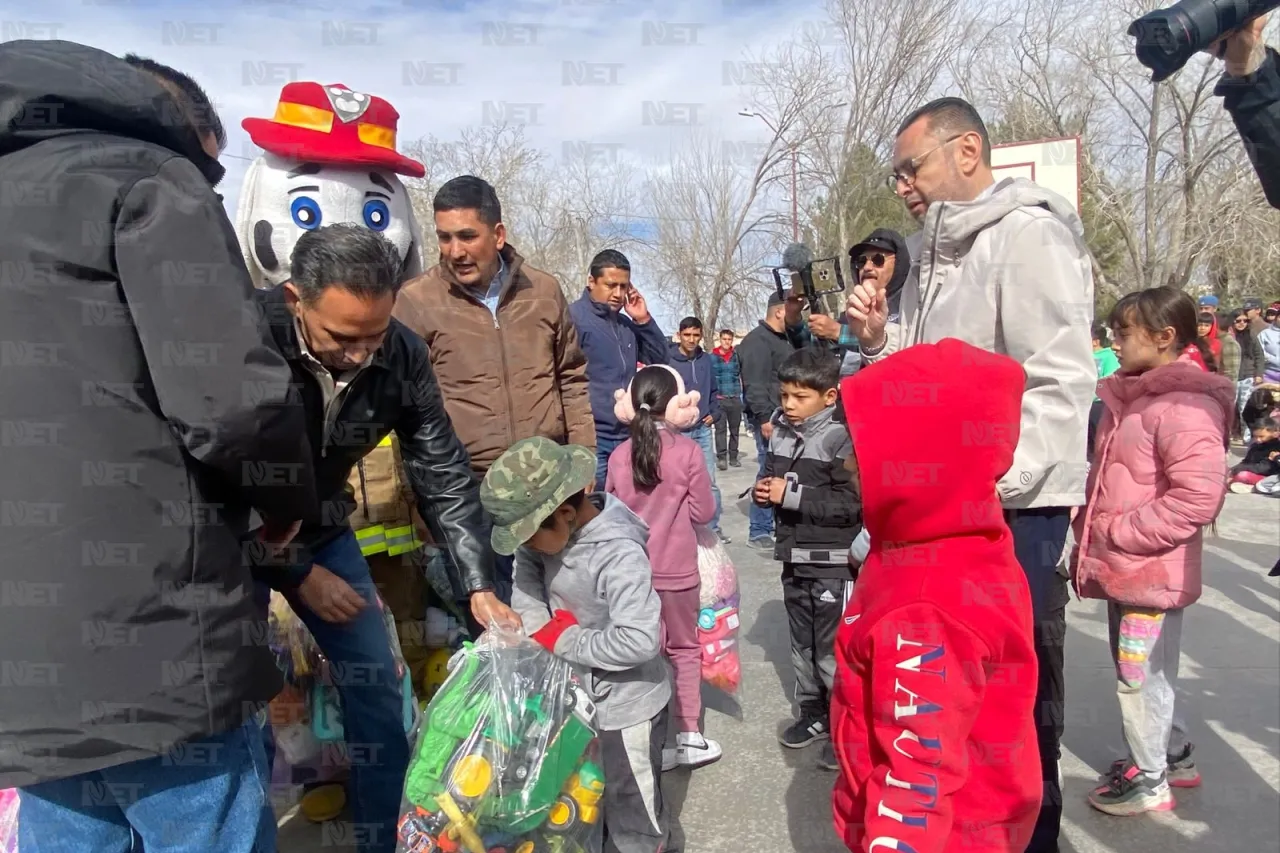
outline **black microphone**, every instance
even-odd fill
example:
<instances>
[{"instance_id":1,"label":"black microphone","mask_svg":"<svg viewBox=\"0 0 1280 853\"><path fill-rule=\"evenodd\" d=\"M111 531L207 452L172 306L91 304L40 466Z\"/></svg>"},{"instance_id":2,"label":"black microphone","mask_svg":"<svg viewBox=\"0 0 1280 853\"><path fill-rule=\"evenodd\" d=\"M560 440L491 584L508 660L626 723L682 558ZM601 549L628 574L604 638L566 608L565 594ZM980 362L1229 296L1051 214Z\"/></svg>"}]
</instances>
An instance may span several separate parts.
<instances>
[{"instance_id":1,"label":"black microphone","mask_svg":"<svg viewBox=\"0 0 1280 853\"><path fill-rule=\"evenodd\" d=\"M814 253L804 243L793 243L788 245L782 254L782 267L787 269L794 273L800 273L810 267L814 260Z\"/></svg>"}]
</instances>

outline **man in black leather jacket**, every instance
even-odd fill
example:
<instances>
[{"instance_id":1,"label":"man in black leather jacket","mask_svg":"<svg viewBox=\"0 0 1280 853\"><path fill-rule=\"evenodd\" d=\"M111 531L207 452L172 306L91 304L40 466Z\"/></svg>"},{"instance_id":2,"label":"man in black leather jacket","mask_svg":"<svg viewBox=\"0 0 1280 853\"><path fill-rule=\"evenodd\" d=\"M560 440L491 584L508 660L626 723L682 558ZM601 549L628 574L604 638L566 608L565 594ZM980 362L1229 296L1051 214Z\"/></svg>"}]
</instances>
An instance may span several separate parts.
<instances>
[{"instance_id":1,"label":"man in black leather jacket","mask_svg":"<svg viewBox=\"0 0 1280 853\"><path fill-rule=\"evenodd\" d=\"M1216 94L1224 97L1224 106L1232 116L1270 205L1280 210L1280 53L1264 44L1263 33L1268 18L1263 16L1221 40L1213 51L1225 60L1225 73L1215 89Z\"/></svg>"},{"instance_id":2,"label":"man in black leather jacket","mask_svg":"<svg viewBox=\"0 0 1280 853\"><path fill-rule=\"evenodd\" d=\"M493 595L490 532L466 451L452 429L422 340L391 317L399 284L401 263L395 247L375 232L355 225L330 225L302 235L295 246L289 283L257 293L257 303L292 371L291 396L305 410L323 521L304 525L281 561L259 567L258 578L283 591L329 661L342 702L344 734L350 748L358 743L360 759L352 762L353 815L361 840L361 853L380 853L394 849L402 783L409 759L401 691L383 618L374 602L374 586L359 544L346 520L355 505L345 486L353 466L393 430L397 435L405 470L421 514L435 541L446 544L456 564L455 584L471 597L473 615L484 626L491 620L517 627L520 619Z\"/></svg>"}]
</instances>

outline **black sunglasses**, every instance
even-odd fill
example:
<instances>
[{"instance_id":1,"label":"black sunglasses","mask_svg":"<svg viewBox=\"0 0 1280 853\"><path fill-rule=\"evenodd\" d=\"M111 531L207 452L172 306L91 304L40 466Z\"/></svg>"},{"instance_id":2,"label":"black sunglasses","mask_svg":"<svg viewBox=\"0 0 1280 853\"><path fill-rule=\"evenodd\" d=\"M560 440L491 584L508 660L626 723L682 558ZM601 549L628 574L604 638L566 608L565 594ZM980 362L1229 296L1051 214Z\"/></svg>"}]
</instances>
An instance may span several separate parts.
<instances>
[{"instance_id":1,"label":"black sunglasses","mask_svg":"<svg viewBox=\"0 0 1280 853\"><path fill-rule=\"evenodd\" d=\"M859 270L865 265L868 260L877 268L883 268L886 260L886 255L879 253L873 255L859 254L854 259L854 269Z\"/></svg>"}]
</instances>

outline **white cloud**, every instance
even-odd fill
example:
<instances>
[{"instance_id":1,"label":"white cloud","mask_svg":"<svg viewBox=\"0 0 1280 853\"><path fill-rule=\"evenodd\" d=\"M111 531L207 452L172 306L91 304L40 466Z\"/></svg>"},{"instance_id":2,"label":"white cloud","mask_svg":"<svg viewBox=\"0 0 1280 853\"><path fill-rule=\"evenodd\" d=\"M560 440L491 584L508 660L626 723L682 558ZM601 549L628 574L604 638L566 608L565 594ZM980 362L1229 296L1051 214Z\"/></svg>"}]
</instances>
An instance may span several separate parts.
<instances>
[{"instance_id":1,"label":"white cloud","mask_svg":"<svg viewBox=\"0 0 1280 853\"><path fill-rule=\"evenodd\" d=\"M246 162L255 153L239 121L248 116L270 117L282 84L291 78L341 84L387 98L401 113L400 143L430 134L452 139L462 127L483 123L506 111L509 118L537 119L527 134L535 144L557 157L564 142L585 141L622 144L627 155L655 163L691 129L684 121L732 140L760 140L766 132L760 123L736 116L746 92L726 82L725 62L739 62L822 16L819 3L655 0L554 0L550 2L422 0L362 5L265 0L148 3L141 0L8 1L0 19L0 37L60 38L87 43L116 53L137 52L182 69L200 81L217 102L230 137L223 190L233 211Z\"/></svg>"}]
</instances>

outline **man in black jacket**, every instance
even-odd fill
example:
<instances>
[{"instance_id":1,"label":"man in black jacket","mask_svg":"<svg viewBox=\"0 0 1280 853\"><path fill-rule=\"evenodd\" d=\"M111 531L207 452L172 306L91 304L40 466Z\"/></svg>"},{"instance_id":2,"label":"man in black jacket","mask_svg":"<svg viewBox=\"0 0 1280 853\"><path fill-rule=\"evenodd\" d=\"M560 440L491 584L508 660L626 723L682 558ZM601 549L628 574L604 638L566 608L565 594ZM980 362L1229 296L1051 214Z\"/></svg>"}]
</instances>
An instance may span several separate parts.
<instances>
[{"instance_id":1,"label":"man in black jacket","mask_svg":"<svg viewBox=\"0 0 1280 853\"><path fill-rule=\"evenodd\" d=\"M757 479L763 475L772 428L770 419L780 404L780 387L778 371L784 361L796 350L804 347L804 332L800 319L804 300L792 292L785 301L775 292L769 296L766 316L755 329L749 331L737 349L744 395L744 415L752 430L757 449L758 463ZM749 508L749 544L758 550L773 552L773 512L754 504Z\"/></svg>"},{"instance_id":2,"label":"man in black jacket","mask_svg":"<svg viewBox=\"0 0 1280 853\"><path fill-rule=\"evenodd\" d=\"M280 677L266 644L247 642L261 629L243 546L252 508L282 529L319 511L302 412L287 402L288 367L261 327L242 322L252 289L234 233L214 189L224 171L216 161L222 129L203 92L187 77L160 65L142 70L96 49L61 41L13 41L0 47L0 377L0 788L22 787L22 849L54 845L69 850L173 849L179 835L189 850L259 851L258 828L266 803L260 775L264 760L258 712L280 689Z\"/></svg>"},{"instance_id":3,"label":"man in black jacket","mask_svg":"<svg viewBox=\"0 0 1280 853\"><path fill-rule=\"evenodd\" d=\"M456 564L458 592L470 594L473 614L483 626L492 619L516 628L520 619L493 594L493 559L488 526L467 452L450 424L424 342L392 317L402 263L395 247L379 234L359 225L339 224L304 233L294 246L290 282L254 295L292 371L293 395L305 412L322 511L320 523L305 524L288 550L287 567L264 568L260 577L283 592L330 662L341 701L346 741L362 756L352 764L353 814L363 853L393 851L403 780L409 759L401 690L383 617L374 603L374 587L360 545L347 520L355 504L345 485L355 464L393 430L397 435L404 467L422 517L435 541L446 545Z\"/></svg>"},{"instance_id":4,"label":"man in black jacket","mask_svg":"<svg viewBox=\"0 0 1280 853\"><path fill-rule=\"evenodd\" d=\"M1255 168L1270 206L1280 209L1280 55L1263 42L1263 33L1268 17L1263 16L1221 40L1214 51L1225 60L1225 73L1215 89L1216 94L1224 97L1224 106L1232 116L1250 159Z\"/></svg>"}]
</instances>

